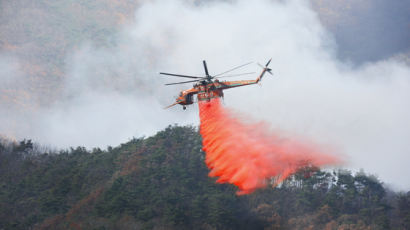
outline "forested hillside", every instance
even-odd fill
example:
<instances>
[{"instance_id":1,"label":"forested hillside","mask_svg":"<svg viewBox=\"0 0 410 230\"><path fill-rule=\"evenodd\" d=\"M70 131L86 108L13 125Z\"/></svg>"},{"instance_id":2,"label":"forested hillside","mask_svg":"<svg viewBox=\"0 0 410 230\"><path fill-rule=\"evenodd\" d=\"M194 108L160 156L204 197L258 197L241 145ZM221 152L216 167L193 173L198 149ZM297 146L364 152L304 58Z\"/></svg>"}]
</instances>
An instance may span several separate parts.
<instances>
[{"instance_id":1,"label":"forested hillside","mask_svg":"<svg viewBox=\"0 0 410 230\"><path fill-rule=\"evenodd\" d=\"M276 188L269 187L249 195L235 196L236 188L230 185L215 184L215 179L207 177L208 170L204 162L204 154L201 150L201 139L196 129L192 127L171 126L151 137L135 139L114 148L87 150L81 147L60 151L55 151L42 148L28 140L15 143L2 140L0 147L0 229L410 229L410 193L395 193L386 189L376 177L360 172L354 175L345 170L329 172L312 167L302 169L295 175Z\"/></svg>"}]
</instances>

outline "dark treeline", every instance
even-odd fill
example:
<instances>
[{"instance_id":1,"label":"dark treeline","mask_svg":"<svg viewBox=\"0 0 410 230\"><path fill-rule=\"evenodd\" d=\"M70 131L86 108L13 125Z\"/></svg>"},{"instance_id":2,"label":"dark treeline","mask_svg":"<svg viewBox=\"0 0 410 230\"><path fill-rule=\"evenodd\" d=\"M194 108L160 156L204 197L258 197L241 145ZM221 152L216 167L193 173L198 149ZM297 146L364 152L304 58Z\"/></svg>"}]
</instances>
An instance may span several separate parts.
<instances>
[{"instance_id":1,"label":"dark treeline","mask_svg":"<svg viewBox=\"0 0 410 230\"><path fill-rule=\"evenodd\" d=\"M231 185L215 184L215 179L207 176L208 170L204 163L204 154L201 150L201 138L195 128L172 126L149 138L133 139L126 143L114 148L88 150L81 147L60 151L41 149L27 139L17 143L1 140L0 145L0 229L410 229L410 193L396 193L386 189L376 177L361 172L354 174L344 169L332 172L322 171L314 167L305 167L276 188L269 187L244 196L235 196L236 188Z\"/></svg>"}]
</instances>

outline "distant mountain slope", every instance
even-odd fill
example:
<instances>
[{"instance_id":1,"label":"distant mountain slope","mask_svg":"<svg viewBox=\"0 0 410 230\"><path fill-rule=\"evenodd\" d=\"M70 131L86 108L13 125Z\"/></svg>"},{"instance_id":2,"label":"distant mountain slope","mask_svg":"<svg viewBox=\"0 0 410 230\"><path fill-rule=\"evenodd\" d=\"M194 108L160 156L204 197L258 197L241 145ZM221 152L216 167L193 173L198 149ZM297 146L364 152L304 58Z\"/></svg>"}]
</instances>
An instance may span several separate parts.
<instances>
[{"instance_id":1,"label":"distant mountain slope","mask_svg":"<svg viewBox=\"0 0 410 230\"><path fill-rule=\"evenodd\" d=\"M89 0L85 1L46 1L42 0L36 1L17 0L15 1L1 1L0 6L0 54L9 57L18 59L20 72L24 77L25 83L13 87L6 90L0 87L0 93L11 102L35 107L53 102L58 99L61 84L66 75L66 57L84 43L90 41L100 46L109 46L111 37L114 36L120 25L131 19L138 1L123 0L117 1L104 0L100 1Z\"/></svg>"},{"instance_id":2,"label":"distant mountain slope","mask_svg":"<svg viewBox=\"0 0 410 230\"><path fill-rule=\"evenodd\" d=\"M54 1L37 0L39 1L15 0L0 2L0 63L3 55L14 63L13 58L17 59L19 64L18 69L24 77L24 84L15 84L4 89L0 85L0 103L20 105L21 108L34 109L40 105L47 105L59 99L63 79L67 78L66 58L86 42L91 42L98 46L112 47L116 34L123 24L131 23L134 19L135 9L144 1L121 0L117 1L107 0L100 1L90 0L80 2L71 0L67 1L58 0ZM344 59L348 59L358 63L377 60L389 57L410 49L410 17L408 13L410 8L410 1L360 0L335 1L311 0L313 8L318 14L321 21L334 35L339 47L339 56ZM199 3L203 1L190 1Z\"/></svg>"},{"instance_id":3,"label":"distant mountain slope","mask_svg":"<svg viewBox=\"0 0 410 230\"><path fill-rule=\"evenodd\" d=\"M328 173L312 168L303 169L279 187L260 190L250 195L239 197L235 195L236 188L229 185L214 184L214 179L207 177L208 170L204 163L204 154L201 150L201 139L195 128L173 126L159 132L154 136L144 139L133 139L126 143L114 148L109 147L106 151L96 149L88 151L80 147L68 151L43 153L30 141L23 141L19 143L1 142L0 149L0 229L198 229L391 229L406 229L410 227L410 194L395 194L385 189L381 183L374 177L359 173L353 176L347 171Z\"/></svg>"}]
</instances>

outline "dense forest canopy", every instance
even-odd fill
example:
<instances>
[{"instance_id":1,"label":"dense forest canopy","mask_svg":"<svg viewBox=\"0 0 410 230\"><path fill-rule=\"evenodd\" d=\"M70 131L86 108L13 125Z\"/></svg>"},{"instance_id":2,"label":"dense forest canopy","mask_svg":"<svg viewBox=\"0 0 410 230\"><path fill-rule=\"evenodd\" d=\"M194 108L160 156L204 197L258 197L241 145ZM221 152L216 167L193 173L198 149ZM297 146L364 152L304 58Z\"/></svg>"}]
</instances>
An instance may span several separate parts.
<instances>
[{"instance_id":1,"label":"dense forest canopy","mask_svg":"<svg viewBox=\"0 0 410 230\"><path fill-rule=\"evenodd\" d=\"M82 147L58 151L42 148L28 140L17 142L2 141L0 147L0 229L164 229L363 229L410 229L410 193L395 193L388 189L374 176L361 172L354 174L347 170L323 171L312 166L303 168L279 186L259 190L249 195L239 196L235 195L237 188L231 185L216 184L214 178L210 178L204 162L204 153L201 149L201 139L195 127L171 126L151 137L134 139L117 147L109 147L105 150L97 149L88 150Z\"/></svg>"}]
</instances>

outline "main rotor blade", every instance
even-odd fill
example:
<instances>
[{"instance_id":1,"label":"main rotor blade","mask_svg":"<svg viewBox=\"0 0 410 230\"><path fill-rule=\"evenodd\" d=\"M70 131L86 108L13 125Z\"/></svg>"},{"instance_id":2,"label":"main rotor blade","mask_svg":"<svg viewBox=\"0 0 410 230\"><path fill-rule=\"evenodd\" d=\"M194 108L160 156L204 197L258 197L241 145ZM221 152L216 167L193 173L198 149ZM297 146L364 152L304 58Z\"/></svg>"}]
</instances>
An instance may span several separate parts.
<instances>
[{"instance_id":1,"label":"main rotor blade","mask_svg":"<svg viewBox=\"0 0 410 230\"><path fill-rule=\"evenodd\" d=\"M165 109L167 109L178 104L177 102L175 103L174 103L164 108Z\"/></svg>"},{"instance_id":2,"label":"main rotor blade","mask_svg":"<svg viewBox=\"0 0 410 230\"><path fill-rule=\"evenodd\" d=\"M221 76L222 75L230 72L245 66L250 64L253 62L249 62L249 63L244 64L231 69L216 75L213 77Z\"/></svg>"},{"instance_id":3,"label":"main rotor blade","mask_svg":"<svg viewBox=\"0 0 410 230\"><path fill-rule=\"evenodd\" d=\"M205 71L206 76L210 76L209 75L206 62L207 61L203 60L203 63Z\"/></svg>"},{"instance_id":4,"label":"main rotor blade","mask_svg":"<svg viewBox=\"0 0 410 230\"><path fill-rule=\"evenodd\" d=\"M168 83L164 85L170 85L183 84L187 83L196 82L200 80L192 80L190 81L179 82L173 83Z\"/></svg>"},{"instance_id":5,"label":"main rotor blade","mask_svg":"<svg viewBox=\"0 0 410 230\"><path fill-rule=\"evenodd\" d=\"M251 72L247 73L238 74L223 76L217 77L215 77L219 79L220 78L231 77L235 77L245 75L253 74L256 72Z\"/></svg>"},{"instance_id":6,"label":"main rotor blade","mask_svg":"<svg viewBox=\"0 0 410 230\"><path fill-rule=\"evenodd\" d=\"M191 76L187 75L174 74L161 72L159 74L172 76L181 77L188 78L199 79L204 77Z\"/></svg>"}]
</instances>

